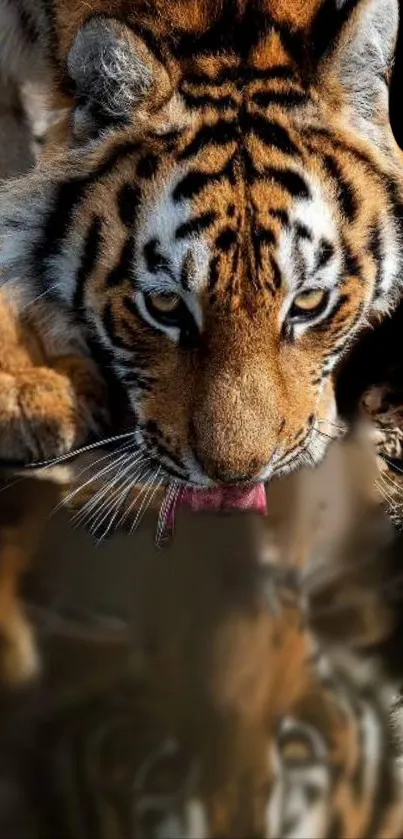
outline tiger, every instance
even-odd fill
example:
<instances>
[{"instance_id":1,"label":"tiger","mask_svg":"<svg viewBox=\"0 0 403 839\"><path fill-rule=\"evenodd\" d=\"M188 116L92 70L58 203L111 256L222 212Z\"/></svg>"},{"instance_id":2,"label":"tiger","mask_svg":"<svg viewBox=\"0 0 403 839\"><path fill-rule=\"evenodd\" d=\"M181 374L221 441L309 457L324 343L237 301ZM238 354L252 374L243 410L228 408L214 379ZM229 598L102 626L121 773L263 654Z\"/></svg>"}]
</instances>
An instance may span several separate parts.
<instances>
[{"instance_id":1,"label":"tiger","mask_svg":"<svg viewBox=\"0 0 403 839\"><path fill-rule=\"evenodd\" d=\"M192 0L143 2L62 0L0 0L0 69L11 85L22 85L28 79L51 87L51 112L60 113L37 166L20 180L5 182L0 191L0 270L7 328L2 331L2 399L0 405L2 459L21 453L26 464L77 451L88 419L106 401L96 384L97 369L117 386L125 404L124 433L119 426L117 456L97 477L107 476L114 494L122 482L122 501L140 484L140 512L162 487L171 501L197 508L266 510L264 484L305 465L316 466L339 429L333 379L337 364L366 323L392 309L400 294L401 157L388 119L388 89L398 27L398 0L330 0L290 3L285 0ZM17 343L32 328L35 338L23 352L23 370L14 364Z\"/></svg>"},{"instance_id":2,"label":"tiger","mask_svg":"<svg viewBox=\"0 0 403 839\"><path fill-rule=\"evenodd\" d=\"M39 809L47 828L38 829L38 835L79 837L151 839L170 836L202 839L249 836L261 839L401 837L403 825L402 768L398 761L402 746L400 728L389 718L395 680L383 663L382 648L396 631L393 613L399 562L378 551L371 530L374 513L368 508L366 521L359 518L341 550L322 559L331 578L317 571L315 554L310 565L297 569L287 550L275 559L272 538L264 550L267 524L258 519L262 550L245 552L238 521L225 521L219 546L212 535L206 546L202 517L191 517L194 551L182 550L189 540L167 548L167 561L161 564L141 555L130 572L134 608L127 633L117 645L100 640L85 644L85 627L65 636L57 628L46 636L46 653L50 671L50 711L35 737L41 759L39 787L47 789L47 799L39 798ZM366 534L367 550L357 563L356 534ZM389 584L393 590L392 600L386 596ZM331 593L337 582L340 598ZM331 577L336 568L341 577Z\"/></svg>"},{"instance_id":3,"label":"tiger","mask_svg":"<svg viewBox=\"0 0 403 839\"><path fill-rule=\"evenodd\" d=\"M4 184L0 196L1 274L5 290L38 315L39 335L52 343L52 356L86 354L116 381L126 397L131 420L127 451L118 452L128 478L150 488L173 487L190 506L261 509L265 483L307 463L319 463L337 424L333 377L337 364L367 321L384 315L399 299L401 270L401 156L388 119L388 89L398 27L398 0L313 0L291 4L283 0L156 0L152 3L118 1L0 0L1 68L13 81L45 80L53 90L52 108L66 112L38 166L24 178Z\"/></svg>"}]
</instances>

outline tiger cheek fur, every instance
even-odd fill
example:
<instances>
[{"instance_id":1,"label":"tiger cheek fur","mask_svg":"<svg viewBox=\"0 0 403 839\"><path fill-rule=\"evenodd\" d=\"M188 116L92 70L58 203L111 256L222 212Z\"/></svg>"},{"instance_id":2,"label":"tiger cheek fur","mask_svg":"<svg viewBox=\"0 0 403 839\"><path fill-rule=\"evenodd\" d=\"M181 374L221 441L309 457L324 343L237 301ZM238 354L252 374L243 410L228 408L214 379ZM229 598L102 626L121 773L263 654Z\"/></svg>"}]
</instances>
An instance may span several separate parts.
<instances>
[{"instance_id":1,"label":"tiger cheek fur","mask_svg":"<svg viewBox=\"0 0 403 839\"><path fill-rule=\"evenodd\" d=\"M164 474L197 484L267 479L307 461L315 464L325 451L335 414L331 376L340 356L370 313L386 311L394 302L400 274L399 217L402 197L398 171L401 162L388 124L386 79L393 53L397 22L395 0L362 0L350 10L342 4L305 4L303 13L283 3L231 4L220 11L213 2L180 4L181 16L175 16L175 4L160 4L163 14L150 18L142 7L118 2L114 19L109 6L100 1L68 10L58 2L51 3L58 39L49 50L76 90L71 102L71 150L59 160L50 154L27 183L3 190L1 232L24 226L20 242L10 241L2 257L5 274L30 277L36 295L52 287L52 295L91 338L92 353L103 352L128 393L135 414L137 442ZM150 311L150 297L177 296L182 317L175 323ZM318 303L311 309L303 303L310 294ZM370 44L381 43L378 55Z\"/></svg>"}]
</instances>

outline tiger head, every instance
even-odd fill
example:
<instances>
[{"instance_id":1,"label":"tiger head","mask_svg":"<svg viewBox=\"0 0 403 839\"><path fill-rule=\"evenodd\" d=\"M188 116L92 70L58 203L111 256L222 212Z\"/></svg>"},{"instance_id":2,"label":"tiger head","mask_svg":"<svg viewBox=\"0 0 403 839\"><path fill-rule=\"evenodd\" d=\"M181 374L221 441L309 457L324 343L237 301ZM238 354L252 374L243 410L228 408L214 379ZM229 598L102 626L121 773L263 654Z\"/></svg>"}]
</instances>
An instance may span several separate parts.
<instances>
[{"instance_id":1,"label":"tiger head","mask_svg":"<svg viewBox=\"0 0 403 839\"><path fill-rule=\"evenodd\" d=\"M152 14L132 3L119 19L94 12L88 19L60 22L64 4L53 3L59 14L61 62L73 91L68 148L62 155L46 157L37 171L19 183L3 188L1 205L2 259L5 277L18 277L28 298L40 296L54 326L76 324L123 385L135 416L136 443L162 476L199 487L260 482L321 458L332 432L335 410L332 377L338 361L363 323L393 304L401 272L399 230L402 194L399 182L400 158L388 120L388 82L397 29L397 0L296 4L295 19L286 2L184 2L176 6L160 1Z\"/></svg>"},{"instance_id":2,"label":"tiger head","mask_svg":"<svg viewBox=\"0 0 403 839\"><path fill-rule=\"evenodd\" d=\"M374 658L374 614L379 643L388 624L373 593L366 621L359 600L337 608L339 643L327 635L327 644L318 644L297 591L285 580L267 578L272 612L251 585L241 606L238 592L233 600L220 580L218 600L204 598L198 620L183 633L183 618L194 614L197 586L193 597L185 586L178 600L177 578L170 564L171 584L167 576L159 589L162 604L157 616L158 631L152 621L152 651L146 653L146 678L102 694L73 725L56 748L73 750L80 760L58 763L75 774L61 778L60 789L70 791L69 814L79 807L80 823L95 812L101 837L121 837L132 835L146 839L161 836L238 839L245 836L266 839L389 837L401 836L403 808L396 742L388 723L391 689ZM352 633L346 645L345 626L352 627Z\"/></svg>"}]
</instances>

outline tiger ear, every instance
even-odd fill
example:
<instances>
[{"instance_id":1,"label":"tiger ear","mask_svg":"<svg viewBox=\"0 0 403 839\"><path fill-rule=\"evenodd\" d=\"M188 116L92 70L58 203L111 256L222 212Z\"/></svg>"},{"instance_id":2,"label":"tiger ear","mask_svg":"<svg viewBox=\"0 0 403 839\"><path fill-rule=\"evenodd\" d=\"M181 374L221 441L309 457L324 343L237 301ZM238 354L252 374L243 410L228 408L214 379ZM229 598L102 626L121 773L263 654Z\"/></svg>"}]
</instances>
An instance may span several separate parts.
<instances>
[{"instance_id":1,"label":"tiger ear","mask_svg":"<svg viewBox=\"0 0 403 839\"><path fill-rule=\"evenodd\" d=\"M73 84L75 99L72 119L74 139L80 142L93 139L105 130L131 123L139 114L156 109L171 97L172 88L168 72L149 50L145 43L126 26L112 18L96 16L82 26L74 41L67 58L67 73Z\"/></svg>"},{"instance_id":2,"label":"tiger ear","mask_svg":"<svg viewBox=\"0 0 403 839\"><path fill-rule=\"evenodd\" d=\"M313 42L316 48L318 63L318 82L341 94L341 118L359 133L379 146L389 145L391 134L388 105L388 88L398 32L398 0L328 0L321 8L314 25Z\"/></svg>"}]
</instances>

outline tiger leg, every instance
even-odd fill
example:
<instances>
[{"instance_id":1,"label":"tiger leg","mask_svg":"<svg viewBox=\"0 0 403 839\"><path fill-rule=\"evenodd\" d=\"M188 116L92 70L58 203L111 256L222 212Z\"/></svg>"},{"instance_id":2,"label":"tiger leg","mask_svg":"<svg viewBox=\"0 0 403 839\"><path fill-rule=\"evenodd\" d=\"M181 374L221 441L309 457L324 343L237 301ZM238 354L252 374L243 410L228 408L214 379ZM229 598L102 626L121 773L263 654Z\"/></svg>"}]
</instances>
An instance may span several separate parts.
<instances>
[{"instance_id":1,"label":"tiger leg","mask_svg":"<svg viewBox=\"0 0 403 839\"><path fill-rule=\"evenodd\" d=\"M2 486L3 498L0 510L0 683L4 685L17 685L33 677L39 672L39 658L33 632L24 610L19 594L21 578L32 563L50 512L55 505L59 496L59 487L48 483L25 481Z\"/></svg>"}]
</instances>

